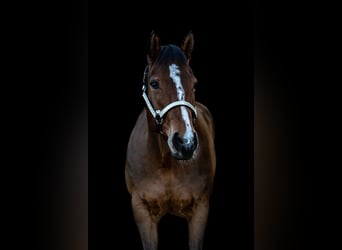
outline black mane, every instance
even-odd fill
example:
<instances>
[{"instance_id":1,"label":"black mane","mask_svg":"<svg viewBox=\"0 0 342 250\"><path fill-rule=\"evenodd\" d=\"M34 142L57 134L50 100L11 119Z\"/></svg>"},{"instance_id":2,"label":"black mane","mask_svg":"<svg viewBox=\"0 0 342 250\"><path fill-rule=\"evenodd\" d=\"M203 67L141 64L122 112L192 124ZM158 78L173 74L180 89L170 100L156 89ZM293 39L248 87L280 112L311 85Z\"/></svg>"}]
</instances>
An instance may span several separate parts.
<instances>
[{"instance_id":1,"label":"black mane","mask_svg":"<svg viewBox=\"0 0 342 250\"><path fill-rule=\"evenodd\" d=\"M185 64L187 59L184 53L180 47L172 44L168 45L166 45L162 46L158 55L155 63L160 64L165 64L171 62L177 62L181 64Z\"/></svg>"}]
</instances>

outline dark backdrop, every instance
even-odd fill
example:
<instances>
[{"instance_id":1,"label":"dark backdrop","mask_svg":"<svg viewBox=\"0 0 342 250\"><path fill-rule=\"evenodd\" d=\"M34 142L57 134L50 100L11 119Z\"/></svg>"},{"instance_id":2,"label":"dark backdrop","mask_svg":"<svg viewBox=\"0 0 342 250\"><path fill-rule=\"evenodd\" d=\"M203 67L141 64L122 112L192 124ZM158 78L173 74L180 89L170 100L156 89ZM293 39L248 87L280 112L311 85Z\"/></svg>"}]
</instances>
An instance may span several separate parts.
<instances>
[{"instance_id":1,"label":"dark backdrop","mask_svg":"<svg viewBox=\"0 0 342 250\"><path fill-rule=\"evenodd\" d=\"M327 121L315 112L329 110L321 107L323 95L313 95L317 73L317 47L330 47L321 45L317 28L327 29L321 23L320 12L309 11L307 5L300 6L296 1L256 4L251 8L229 4L201 3L131 3L92 3L89 9L86 1L61 1L41 4L37 1L9 6L5 11L2 33L3 61L2 101L3 149L4 162L2 166L3 202L2 224L4 237L13 248L80 250L90 249L141 249L141 244L131 211L130 200L124 181L124 164L127 141L135 120L143 105L141 94L141 80L146 61L146 42L151 31L155 29L164 43L179 43L190 29L195 33L195 48L191 64L199 81L197 99L207 105L213 114L216 126L217 172L204 245L206 249L253 249L253 232L255 237L255 249L305 249L316 242L317 237L311 236L314 231L319 232L311 205L314 197L311 190L313 167L318 156L316 132L324 130L319 126ZM186 224L174 217L168 217L160 224L160 249L186 249ZM255 130L255 165L253 170L253 125ZM330 88L324 85L326 80L319 83L319 91ZM253 221L253 195L255 200ZM91 21L88 26L88 10Z\"/></svg>"},{"instance_id":2,"label":"dark backdrop","mask_svg":"<svg viewBox=\"0 0 342 250\"><path fill-rule=\"evenodd\" d=\"M216 126L217 172L204 245L204 249L252 249L253 237L253 36L251 12L247 9L229 9L226 13L212 12L196 14L193 9L190 15L186 10L172 12L170 7L167 11L163 9L137 17L128 12L121 19L110 11L102 9L96 16L97 20L90 26L91 33L90 40L89 104L89 249L118 249L118 245L123 245L125 249L141 249L140 239L132 215L129 195L124 184L124 170L125 152L130 132L144 104L141 95L142 77L146 62L147 39L153 29L158 33L163 43L179 44L189 30L193 30L195 41L194 50L191 63L193 70L199 81L196 93L198 100L207 105L213 114ZM185 221L172 217L167 217L160 223L160 249L187 249L187 230Z\"/></svg>"},{"instance_id":3,"label":"dark backdrop","mask_svg":"<svg viewBox=\"0 0 342 250\"><path fill-rule=\"evenodd\" d=\"M20 78L13 86L17 92L19 82L21 90L13 103L17 111L11 113L20 118L14 132L21 134L17 143L24 153L14 158L21 163L20 181L16 179L18 190L13 190L12 200L17 201L11 223L14 232L26 237L10 242L19 245L24 244L25 248L79 250L92 249L141 249L140 239L132 215L129 195L124 182L124 167L126 147L130 132L143 105L141 94L141 83L146 61L146 50L147 40L153 29L158 33L163 43L179 44L190 30L194 32L195 44L191 65L199 81L196 99L207 106L213 114L216 128L217 172L203 249L251 249L253 241L253 45L251 12L247 7L195 5L197 7L173 4L136 6L134 10L123 5L93 3L90 9L85 1L72 1L46 5L41 9L34 3L21 10L21 21L15 30L20 42L14 51L18 51L18 60L24 67L14 75ZM160 249L187 249L187 230L185 222L175 217L165 217L160 225ZM19 170L13 167L16 177Z\"/></svg>"}]
</instances>

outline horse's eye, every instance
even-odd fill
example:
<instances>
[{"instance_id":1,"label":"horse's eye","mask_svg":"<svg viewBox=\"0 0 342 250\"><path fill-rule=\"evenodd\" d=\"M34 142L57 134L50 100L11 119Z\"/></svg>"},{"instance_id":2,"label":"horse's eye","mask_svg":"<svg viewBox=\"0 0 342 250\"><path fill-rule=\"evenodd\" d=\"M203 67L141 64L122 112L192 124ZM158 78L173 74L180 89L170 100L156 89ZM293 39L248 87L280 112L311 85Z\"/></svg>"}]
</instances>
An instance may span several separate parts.
<instances>
[{"instance_id":1,"label":"horse's eye","mask_svg":"<svg viewBox=\"0 0 342 250\"><path fill-rule=\"evenodd\" d=\"M150 82L150 85L153 87L151 88L158 89L159 87L159 83L156 81L154 80Z\"/></svg>"}]
</instances>

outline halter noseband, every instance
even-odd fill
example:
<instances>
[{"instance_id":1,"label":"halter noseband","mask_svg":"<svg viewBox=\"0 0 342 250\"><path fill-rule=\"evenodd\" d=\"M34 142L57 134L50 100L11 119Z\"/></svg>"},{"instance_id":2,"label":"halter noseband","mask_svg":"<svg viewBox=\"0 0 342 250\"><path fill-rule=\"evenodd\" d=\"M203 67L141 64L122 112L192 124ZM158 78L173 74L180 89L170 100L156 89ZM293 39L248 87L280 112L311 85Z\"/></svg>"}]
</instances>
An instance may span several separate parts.
<instances>
[{"instance_id":1,"label":"halter noseband","mask_svg":"<svg viewBox=\"0 0 342 250\"><path fill-rule=\"evenodd\" d=\"M175 101L165 106L163 109L159 110L154 109L154 108L146 93L147 86L146 85L148 67L147 65L144 71L143 82L142 91L142 95L149 110L154 118L157 125L161 126L163 122L163 118L166 114L169 111L174 108L178 106L185 106L189 108L190 108L193 113L194 117L194 121L197 117L197 113L196 109L192 104L188 102L183 100Z\"/></svg>"}]
</instances>

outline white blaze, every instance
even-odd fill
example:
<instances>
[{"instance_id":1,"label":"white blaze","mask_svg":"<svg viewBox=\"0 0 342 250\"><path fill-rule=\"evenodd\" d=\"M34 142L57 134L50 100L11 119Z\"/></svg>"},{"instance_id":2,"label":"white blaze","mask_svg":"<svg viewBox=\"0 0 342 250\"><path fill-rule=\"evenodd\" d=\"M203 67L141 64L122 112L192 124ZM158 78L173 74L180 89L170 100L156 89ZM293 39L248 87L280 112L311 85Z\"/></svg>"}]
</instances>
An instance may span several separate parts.
<instances>
[{"instance_id":1,"label":"white blaze","mask_svg":"<svg viewBox=\"0 0 342 250\"><path fill-rule=\"evenodd\" d=\"M176 88L178 99L179 100L185 100L185 94L184 89L182 85L180 75L180 71L177 65L173 64L172 63L169 67L170 72L170 76L174 83ZM188 143L190 143L190 140L193 136L193 134L190 123L190 119L189 114L184 106L180 106L181 110L182 117L185 123L186 127L186 131L184 135L184 140Z\"/></svg>"}]
</instances>

